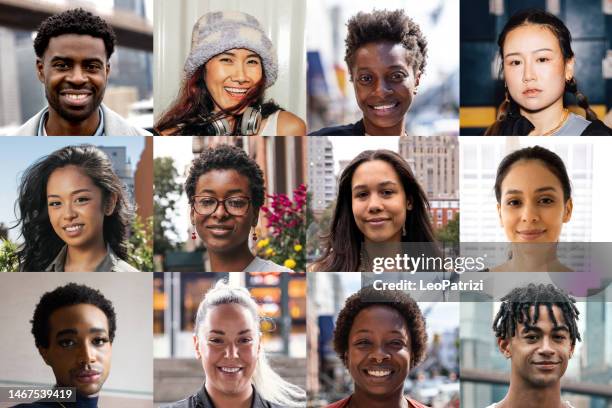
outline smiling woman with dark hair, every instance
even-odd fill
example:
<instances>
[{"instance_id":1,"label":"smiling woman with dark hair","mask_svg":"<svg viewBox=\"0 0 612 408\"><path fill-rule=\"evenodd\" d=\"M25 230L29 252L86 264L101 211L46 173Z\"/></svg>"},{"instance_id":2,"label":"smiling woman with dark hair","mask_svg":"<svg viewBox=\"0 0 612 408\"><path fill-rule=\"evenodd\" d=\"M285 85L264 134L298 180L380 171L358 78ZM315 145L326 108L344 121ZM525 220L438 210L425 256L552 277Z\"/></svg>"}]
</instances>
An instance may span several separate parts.
<instances>
[{"instance_id":1,"label":"smiling woman with dark hair","mask_svg":"<svg viewBox=\"0 0 612 408\"><path fill-rule=\"evenodd\" d=\"M353 124L324 128L312 133L312 135L405 135L406 113L410 107L426 65L427 49L427 42L418 25L401 10L390 11L386 10L376 10L370 13L361 12L352 17L347 24L348 32L346 40L345 59L358 105L363 114L363 119Z\"/></svg>"},{"instance_id":2,"label":"smiling woman with dark hair","mask_svg":"<svg viewBox=\"0 0 612 408\"><path fill-rule=\"evenodd\" d=\"M380 291L368 286L349 297L337 318L333 341L335 350L354 380L354 393L341 401L331 404L326 408L347 408L351 407L420 408L424 405L404 395L404 383L410 371L424 359L427 346L427 335L424 318L416 302L405 293L398 291Z\"/></svg>"}]
</instances>

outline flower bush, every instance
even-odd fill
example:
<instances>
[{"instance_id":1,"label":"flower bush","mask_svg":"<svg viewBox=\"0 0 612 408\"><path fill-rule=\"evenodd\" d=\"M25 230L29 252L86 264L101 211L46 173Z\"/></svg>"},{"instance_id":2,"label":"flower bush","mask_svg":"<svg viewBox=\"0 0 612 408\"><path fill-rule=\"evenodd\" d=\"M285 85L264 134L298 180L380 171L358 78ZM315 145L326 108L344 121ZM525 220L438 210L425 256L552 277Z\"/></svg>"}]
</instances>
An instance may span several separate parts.
<instances>
[{"instance_id":1,"label":"flower bush","mask_svg":"<svg viewBox=\"0 0 612 408\"><path fill-rule=\"evenodd\" d=\"M291 200L286 194L277 194L269 195L271 205L261 207L270 232L268 237L259 241L256 245L257 255L296 271L305 271L306 263L306 257L303 248L306 237L306 212L307 190L306 185L302 184L294 190Z\"/></svg>"}]
</instances>

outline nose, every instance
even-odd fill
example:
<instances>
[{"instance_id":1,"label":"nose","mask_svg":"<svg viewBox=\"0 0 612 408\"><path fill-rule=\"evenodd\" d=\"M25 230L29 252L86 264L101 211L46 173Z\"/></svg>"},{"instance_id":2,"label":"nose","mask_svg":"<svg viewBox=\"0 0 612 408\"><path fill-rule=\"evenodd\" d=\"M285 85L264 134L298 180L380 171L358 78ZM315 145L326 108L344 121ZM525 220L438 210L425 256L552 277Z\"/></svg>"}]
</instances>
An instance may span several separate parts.
<instances>
[{"instance_id":1,"label":"nose","mask_svg":"<svg viewBox=\"0 0 612 408\"><path fill-rule=\"evenodd\" d=\"M543 336L538 351L539 354L548 356L552 356L555 352L554 348L552 346L552 339L548 336Z\"/></svg>"},{"instance_id":2,"label":"nose","mask_svg":"<svg viewBox=\"0 0 612 408\"><path fill-rule=\"evenodd\" d=\"M382 346L378 346L380 347L374 347L374 348L370 355L370 359L374 362L378 363L382 363L385 360L389 360L390 356Z\"/></svg>"},{"instance_id":3,"label":"nose","mask_svg":"<svg viewBox=\"0 0 612 408\"><path fill-rule=\"evenodd\" d=\"M371 213L377 213L382 211L384 207L383 204L382 200L375 194L371 194L368 201L368 212Z\"/></svg>"},{"instance_id":4,"label":"nose","mask_svg":"<svg viewBox=\"0 0 612 408\"><path fill-rule=\"evenodd\" d=\"M93 345L87 342L86 341L79 349L79 353L78 357L79 359L79 363L84 365L95 362L95 349Z\"/></svg>"},{"instance_id":5,"label":"nose","mask_svg":"<svg viewBox=\"0 0 612 408\"><path fill-rule=\"evenodd\" d=\"M523 82L526 83L534 80L537 79L536 76L533 62L529 60L524 61Z\"/></svg>"},{"instance_id":6,"label":"nose","mask_svg":"<svg viewBox=\"0 0 612 408\"><path fill-rule=\"evenodd\" d=\"M246 70L243 64L235 64L234 71L231 78L233 82L237 82L240 84L250 81L246 73Z\"/></svg>"},{"instance_id":7,"label":"nose","mask_svg":"<svg viewBox=\"0 0 612 408\"><path fill-rule=\"evenodd\" d=\"M69 220L71 220L77 217L78 214L77 214L72 205L72 203L67 203L64 207L64 211L63 215L64 219Z\"/></svg>"},{"instance_id":8,"label":"nose","mask_svg":"<svg viewBox=\"0 0 612 408\"><path fill-rule=\"evenodd\" d=\"M75 64L73 68L71 69L69 77L68 76L67 81L76 85L81 85L87 82L88 80L87 76L85 75L84 71L80 65L79 64Z\"/></svg>"},{"instance_id":9,"label":"nose","mask_svg":"<svg viewBox=\"0 0 612 408\"><path fill-rule=\"evenodd\" d=\"M227 347L225 349L225 357L229 359L236 359L239 357L238 354L238 347L233 343L229 343Z\"/></svg>"},{"instance_id":10,"label":"nose","mask_svg":"<svg viewBox=\"0 0 612 408\"><path fill-rule=\"evenodd\" d=\"M524 205L523 210L521 214L521 221L524 222L528 223L532 222L534 223L538 221L539 219L539 213L537 209L534 205L528 203Z\"/></svg>"},{"instance_id":11,"label":"nose","mask_svg":"<svg viewBox=\"0 0 612 408\"><path fill-rule=\"evenodd\" d=\"M380 98L384 98L393 93L393 91L388 83L383 77L376 82L374 92L373 90L373 95L378 97Z\"/></svg>"},{"instance_id":12,"label":"nose","mask_svg":"<svg viewBox=\"0 0 612 408\"><path fill-rule=\"evenodd\" d=\"M217 207L213 213L211 215L216 218L218 219L222 219L228 217L229 215L225 208L224 202L219 201Z\"/></svg>"}]
</instances>

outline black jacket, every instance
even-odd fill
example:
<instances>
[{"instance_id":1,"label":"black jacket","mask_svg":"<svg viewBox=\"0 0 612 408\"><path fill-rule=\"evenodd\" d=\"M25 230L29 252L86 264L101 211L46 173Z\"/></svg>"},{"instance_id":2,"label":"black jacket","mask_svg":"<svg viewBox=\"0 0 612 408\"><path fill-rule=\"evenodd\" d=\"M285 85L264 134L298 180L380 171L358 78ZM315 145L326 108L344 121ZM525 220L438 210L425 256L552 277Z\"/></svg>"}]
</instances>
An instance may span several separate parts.
<instances>
[{"instance_id":1,"label":"black jacket","mask_svg":"<svg viewBox=\"0 0 612 408\"><path fill-rule=\"evenodd\" d=\"M534 129L534 125L526 118L519 113L518 110L511 110L508 114L506 119L502 123L498 136L526 136ZM612 129L608 128L604 123L599 120L595 120L590 123L581 134L581 136L608 136L612 135Z\"/></svg>"},{"instance_id":2,"label":"black jacket","mask_svg":"<svg viewBox=\"0 0 612 408\"><path fill-rule=\"evenodd\" d=\"M365 129L363 119L353 124L345 125L323 128L317 131L311 133L308 135L335 136L361 136L365 135Z\"/></svg>"},{"instance_id":3,"label":"black jacket","mask_svg":"<svg viewBox=\"0 0 612 408\"><path fill-rule=\"evenodd\" d=\"M164 408L216 408L205 389L204 384L201 389L196 393L184 399L169 405L162 406ZM269 402L265 400L259 395L253 386L253 396L251 408L285 408L279 405Z\"/></svg>"}]
</instances>

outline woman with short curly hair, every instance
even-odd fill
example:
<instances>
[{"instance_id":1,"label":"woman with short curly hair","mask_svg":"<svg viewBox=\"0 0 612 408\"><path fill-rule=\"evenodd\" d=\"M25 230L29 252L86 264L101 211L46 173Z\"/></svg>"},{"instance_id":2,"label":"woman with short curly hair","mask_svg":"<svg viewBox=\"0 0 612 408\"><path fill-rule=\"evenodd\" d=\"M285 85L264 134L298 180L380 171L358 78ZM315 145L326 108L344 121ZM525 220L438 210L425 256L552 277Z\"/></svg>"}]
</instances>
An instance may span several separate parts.
<instances>
[{"instance_id":1,"label":"woman with short curly hair","mask_svg":"<svg viewBox=\"0 0 612 408\"><path fill-rule=\"evenodd\" d=\"M389 408L421 408L425 406L403 394L404 382L409 372L424 359L427 346L427 336L424 318L416 302L408 295L400 291L375 290L372 286L363 288L349 297L337 318L333 341L335 350L354 380L354 393L348 397L332 404L326 408L374 407L383 405Z\"/></svg>"},{"instance_id":2,"label":"woman with short curly hair","mask_svg":"<svg viewBox=\"0 0 612 408\"><path fill-rule=\"evenodd\" d=\"M418 25L401 10L390 11L386 10L376 10L370 13L360 12L351 18L347 24L348 32L346 40L345 58L358 105L364 118L353 124L322 128L311 135L405 135L406 114L416 93L420 78L425 69L427 53L427 42Z\"/></svg>"}]
</instances>

